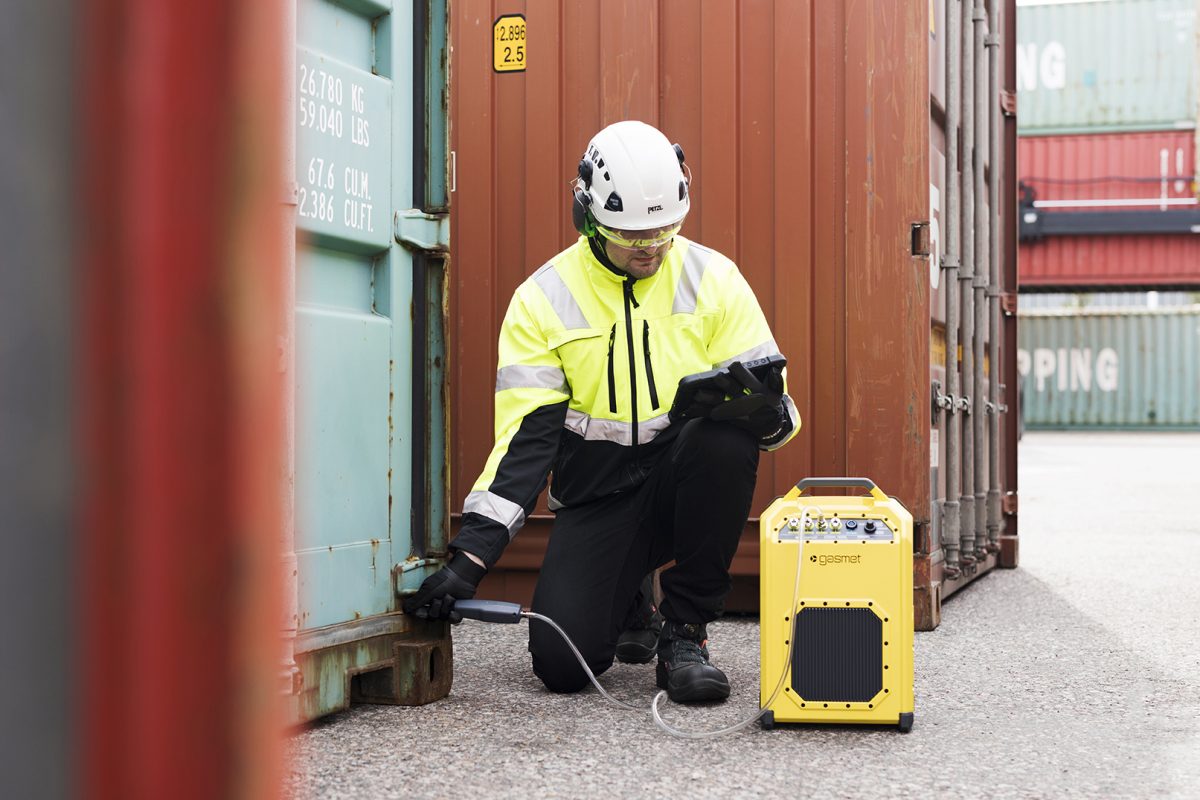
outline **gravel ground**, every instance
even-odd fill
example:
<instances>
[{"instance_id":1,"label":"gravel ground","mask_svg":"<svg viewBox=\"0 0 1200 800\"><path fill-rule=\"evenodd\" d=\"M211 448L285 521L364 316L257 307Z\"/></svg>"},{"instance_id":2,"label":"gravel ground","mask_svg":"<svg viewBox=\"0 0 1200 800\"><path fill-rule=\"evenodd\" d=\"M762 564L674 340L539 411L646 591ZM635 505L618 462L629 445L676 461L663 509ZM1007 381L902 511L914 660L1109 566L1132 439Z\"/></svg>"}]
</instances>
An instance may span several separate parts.
<instances>
[{"instance_id":1,"label":"gravel ground","mask_svg":"<svg viewBox=\"0 0 1200 800\"><path fill-rule=\"evenodd\" d=\"M1200 515L1183 513L1199 490L1199 434L1030 433L1021 444L1021 569L993 572L946 602L940 628L916 636L916 722L912 732L848 727L759 729L757 725L722 739L696 742L670 738L655 727L649 715L612 708L593 689L574 696L550 695L530 673L523 628L467 622L455 629L455 685L447 700L419 708L361 706L316 723L294 736L289 787L298 798L419 797L756 797L760 796L875 797L1196 797L1200 778L1200 592L1192 572L1200 562ZM710 626L712 658L728 672L735 691L725 705L692 709L669 704L663 715L679 726L708 730L735 722L757 709L758 627L754 618L728 618ZM617 665L600 679L617 696L647 706L654 695L653 666Z\"/></svg>"}]
</instances>

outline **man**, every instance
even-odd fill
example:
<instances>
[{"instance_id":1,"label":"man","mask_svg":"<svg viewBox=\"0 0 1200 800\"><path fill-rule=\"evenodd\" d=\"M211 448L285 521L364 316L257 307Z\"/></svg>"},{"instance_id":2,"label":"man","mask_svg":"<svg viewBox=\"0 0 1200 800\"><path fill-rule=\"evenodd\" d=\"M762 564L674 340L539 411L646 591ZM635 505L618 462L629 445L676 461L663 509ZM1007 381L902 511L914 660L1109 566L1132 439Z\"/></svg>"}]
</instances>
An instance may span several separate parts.
<instances>
[{"instance_id":1,"label":"man","mask_svg":"<svg viewBox=\"0 0 1200 800\"><path fill-rule=\"evenodd\" d=\"M779 374L764 383L753 379L740 363L779 352L753 292L731 260L678 235L691 201L683 151L650 125L628 120L606 127L592 139L578 167L572 217L581 237L517 288L501 328L495 401L496 443L464 506L461 531L450 544L452 559L405 602L405 610L425 617L454 619L453 600L468 598L528 515L553 472L548 504L557 515L531 608L562 625L597 675L614 661L648 662L658 655L657 682L675 702L723 700L731 691L725 675L708 660L706 624L719 616L730 585L729 566L749 513L760 451L779 447L799 429L799 417ZM728 364L747 384L708 418L670 419L668 413L680 378ZM535 620L529 627L533 669L549 689L560 692L580 691L589 681L566 645L550 627ZM661 574L661 618L652 606L647 574L673 560L675 564Z\"/></svg>"}]
</instances>

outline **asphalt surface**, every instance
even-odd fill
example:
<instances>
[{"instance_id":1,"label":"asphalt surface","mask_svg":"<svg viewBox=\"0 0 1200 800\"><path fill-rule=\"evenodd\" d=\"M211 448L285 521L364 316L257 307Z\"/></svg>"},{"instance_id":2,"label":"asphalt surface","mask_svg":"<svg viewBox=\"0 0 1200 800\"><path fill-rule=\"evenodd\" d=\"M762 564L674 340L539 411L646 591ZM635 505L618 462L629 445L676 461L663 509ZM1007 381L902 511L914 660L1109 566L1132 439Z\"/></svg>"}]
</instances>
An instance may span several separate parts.
<instances>
[{"instance_id":1,"label":"asphalt surface","mask_svg":"<svg viewBox=\"0 0 1200 800\"><path fill-rule=\"evenodd\" d=\"M529 670L525 628L466 622L454 630L455 684L448 699L421 708L362 706L316 723L293 737L289 789L297 798L481 797L1199 797L1200 789L1200 538L1200 434L1028 433L1020 447L1021 568L988 574L944 603L941 627L916 636L916 723L911 733L855 727L747 729L715 741L672 739L654 726L649 714L610 707L592 688L574 697L548 694ZM757 711L758 631L756 619L725 619L710 626L710 650L735 687L728 703L696 709L668 704L664 714L673 724L699 730L720 728ZM615 696L648 706L655 692L652 666L617 665L600 679Z\"/></svg>"}]
</instances>

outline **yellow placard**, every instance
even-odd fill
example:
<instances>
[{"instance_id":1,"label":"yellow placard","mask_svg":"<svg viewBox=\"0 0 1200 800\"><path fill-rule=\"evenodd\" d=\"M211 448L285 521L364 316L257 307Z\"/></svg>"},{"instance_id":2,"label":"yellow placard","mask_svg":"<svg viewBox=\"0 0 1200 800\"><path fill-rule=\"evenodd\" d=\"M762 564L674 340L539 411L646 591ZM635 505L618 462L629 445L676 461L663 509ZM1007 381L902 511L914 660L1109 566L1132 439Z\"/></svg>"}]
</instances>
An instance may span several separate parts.
<instances>
[{"instance_id":1,"label":"yellow placard","mask_svg":"<svg viewBox=\"0 0 1200 800\"><path fill-rule=\"evenodd\" d=\"M495 72L523 72L526 68L527 57L526 22L522 14L499 16L493 26L493 64Z\"/></svg>"}]
</instances>

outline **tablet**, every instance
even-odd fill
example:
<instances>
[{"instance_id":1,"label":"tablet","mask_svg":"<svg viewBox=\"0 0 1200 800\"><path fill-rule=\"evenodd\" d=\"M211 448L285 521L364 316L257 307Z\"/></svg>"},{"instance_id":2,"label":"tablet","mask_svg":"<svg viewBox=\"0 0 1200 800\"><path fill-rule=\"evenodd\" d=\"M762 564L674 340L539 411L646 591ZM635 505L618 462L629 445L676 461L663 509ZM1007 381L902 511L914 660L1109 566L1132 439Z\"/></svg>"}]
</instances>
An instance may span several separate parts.
<instances>
[{"instance_id":1,"label":"tablet","mask_svg":"<svg viewBox=\"0 0 1200 800\"><path fill-rule=\"evenodd\" d=\"M672 422L693 417L706 416L709 410L729 396L745 390L742 384L730 371L728 366L687 376L680 380L668 417ZM784 355L777 354L742 363L745 368L761 381L766 382L769 375L780 372L787 363Z\"/></svg>"}]
</instances>

